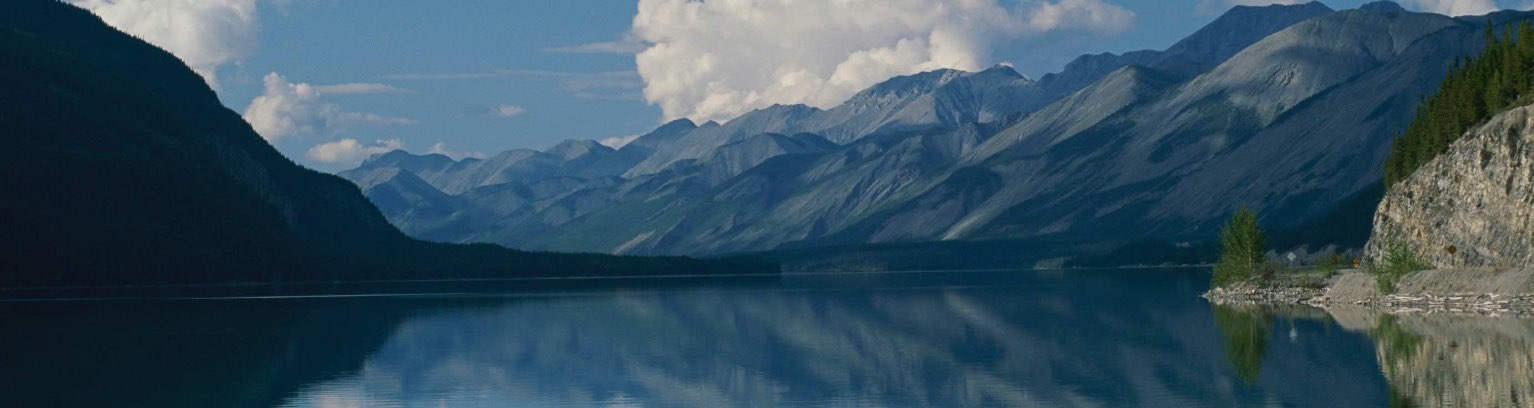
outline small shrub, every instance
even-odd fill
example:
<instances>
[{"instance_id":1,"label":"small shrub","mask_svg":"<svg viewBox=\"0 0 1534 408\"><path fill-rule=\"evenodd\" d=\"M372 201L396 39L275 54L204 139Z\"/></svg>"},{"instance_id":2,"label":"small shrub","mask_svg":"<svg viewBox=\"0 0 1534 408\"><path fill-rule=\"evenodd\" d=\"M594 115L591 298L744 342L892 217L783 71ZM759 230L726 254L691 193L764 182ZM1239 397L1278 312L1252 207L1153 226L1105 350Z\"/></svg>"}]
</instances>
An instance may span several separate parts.
<instances>
[{"instance_id":1,"label":"small shrub","mask_svg":"<svg viewBox=\"0 0 1534 408\"><path fill-rule=\"evenodd\" d=\"M1373 263L1365 266L1364 271L1375 276L1378 290L1382 293L1394 293L1396 284L1409 273L1433 268L1432 265L1420 259L1413 250L1401 241L1387 237L1384 243L1384 256L1377 264Z\"/></svg>"}]
</instances>

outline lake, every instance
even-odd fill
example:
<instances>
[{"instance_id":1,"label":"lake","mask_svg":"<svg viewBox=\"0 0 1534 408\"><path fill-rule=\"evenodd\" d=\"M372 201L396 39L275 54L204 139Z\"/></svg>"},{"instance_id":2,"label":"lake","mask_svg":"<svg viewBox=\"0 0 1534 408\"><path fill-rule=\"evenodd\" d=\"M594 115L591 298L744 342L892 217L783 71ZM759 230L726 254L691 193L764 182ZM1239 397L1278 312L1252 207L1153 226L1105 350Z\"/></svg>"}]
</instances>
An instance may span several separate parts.
<instances>
[{"instance_id":1,"label":"lake","mask_svg":"<svg viewBox=\"0 0 1534 408\"><path fill-rule=\"evenodd\" d=\"M493 406L1106 406L1224 407L1229 406L1534 406L1534 321L1506 317L1382 315L1374 311L1212 306L1198 295L1207 288L1207 269L1168 268L1052 271L993 271L795 275L764 281L671 284L617 283L598 289L552 289L489 293L215 299L44 301L0 301L0 406L488 407Z\"/></svg>"}]
</instances>

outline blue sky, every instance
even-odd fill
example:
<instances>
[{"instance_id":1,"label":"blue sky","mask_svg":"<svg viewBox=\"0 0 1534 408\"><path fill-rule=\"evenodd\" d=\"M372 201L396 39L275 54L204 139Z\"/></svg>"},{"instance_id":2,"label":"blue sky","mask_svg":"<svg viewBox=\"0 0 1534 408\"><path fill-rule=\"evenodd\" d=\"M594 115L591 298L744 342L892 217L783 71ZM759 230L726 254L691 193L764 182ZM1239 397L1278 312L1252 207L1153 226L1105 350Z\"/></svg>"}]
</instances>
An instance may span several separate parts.
<instances>
[{"instance_id":1,"label":"blue sky","mask_svg":"<svg viewBox=\"0 0 1534 408\"><path fill-rule=\"evenodd\" d=\"M975 10L878 38L806 24L827 24L788 8L756 27L749 20L708 22L730 18L731 9L723 6L687 15L680 0L650 0L643 31L634 27L641 3L634 0L539 1L465 0L446 2L388 0L149 0L175 10L131 9L108 0L75 0L116 26L172 50L195 67L208 66L223 102L255 123L265 118L287 127L257 126L280 151L306 165L330 172L349 168L367 154L397 147L419 153L435 149L458 155L490 154L512 148L545 148L571 138L600 140L644 133L669 118L722 119L761 104L782 102L826 105L891 72L938 64L959 66L1007 62L1033 78L1056 70L1078 54L1165 48L1238 3L1264 3L1244 0L1038 0L999 0L1004 13ZM888 48L892 56L871 59L886 62L841 82L825 68L817 91L777 86L793 76L759 66L783 59L785 66L828 67L855 60L833 46L858 41ZM656 56L644 63L652 77L640 77L634 52L652 39L675 40L673 49L711 50L721 61L710 65L684 50ZM1411 8L1477 12L1489 7L1519 7L1521 1L1463 0L1415 0L1403 3ZM878 42L893 36L933 40L908 63L896 62L903 48ZM943 56L933 31L965 31L955 43L983 51ZM195 21L169 27L133 23L154 12ZM861 19L875 12L826 8L802 12ZM1364 1L1326 1L1334 9L1358 7ZM658 96L648 101L642 94L646 82L654 80ZM861 31L876 31L890 24L875 19ZM912 7L949 0L900 0ZM253 104L272 109L267 116L252 116ZM195 48L184 44L187 37L208 39ZM729 63L761 57L745 69ZM207 49L235 48L232 58ZM995 14L1008 21L987 21ZM232 12L241 18L221 19Z\"/></svg>"},{"instance_id":2,"label":"blue sky","mask_svg":"<svg viewBox=\"0 0 1534 408\"><path fill-rule=\"evenodd\" d=\"M599 139L645 131L654 125L660 113L637 98L639 79L627 76L616 79L633 87L594 89L599 97L574 95L565 85L574 82L614 82L603 73L634 71L632 55L559 53L547 50L562 46L612 40L626 29L635 12L634 2L617 0L571 2L549 1L460 0L448 7L436 2L339 0L309 3L295 2L284 9L269 7L261 10L261 49L227 76L221 98L230 107L240 111L262 92L262 76L275 71L291 80L314 84L381 83L401 88L404 92L326 97L347 110L407 118L417 123L399 126L362 124L337 131L362 140L401 139L408 150L421 151L442 142L449 150L492 153L518 147L542 148L569 138ZM499 70L520 70L526 73L459 79L427 80L402 79L401 75L438 75L493 72ZM294 138L277 143L286 155L300 159L317 138ZM521 107L525 112L510 118L492 114L500 105Z\"/></svg>"}]
</instances>

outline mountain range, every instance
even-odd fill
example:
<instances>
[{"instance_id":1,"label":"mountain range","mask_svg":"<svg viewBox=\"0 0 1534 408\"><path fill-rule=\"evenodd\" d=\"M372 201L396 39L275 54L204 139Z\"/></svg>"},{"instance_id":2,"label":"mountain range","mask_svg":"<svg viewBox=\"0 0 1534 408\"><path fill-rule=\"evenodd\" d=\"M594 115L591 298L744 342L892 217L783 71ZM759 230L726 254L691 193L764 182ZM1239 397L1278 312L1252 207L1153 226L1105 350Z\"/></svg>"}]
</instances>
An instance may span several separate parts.
<instances>
[{"instance_id":1,"label":"mountain range","mask_svg":"<svg viewBox=\"0 0 1534 408\"><path fill-rule=\"evenodd\" d=\"M1315 2L1301 5L1238 6L1167 50L1081 56L1058 72L1034 81L1003 65L977 72L942 70L891 78L828 110L794 104L771 106L722 123L670 122L616 150L587 141L569 141L546 151L512 150L481 160L394 152L376 156L340 175L358 184L393 223L416 238L446 242L490 242L527 249L642 254L715 254L778 249L915 242L1005 240L1207 242L1233 210L1246 205L1260 212L1263 227L1278 230L1345 230L1356 234L1317 234L1304 244L1361 246L1369 228L1369 216L1339 217L1359 202L1377 203L1382 162L1391 141L1412 118L1417 101L1434 91L1452 63L1482 49L1487 22L1505 25L1531 17L1518 11L1462 18L1411 12L1387 1L1338 12Z\"/></svg>"},{"instance_id":2,"label":"mountain range","mask_svg":"<svg viewBox=\"0 0 1534 408\"><path fill-rule=\"evenodd\" d=\"M169 53L112 28L86 10L53 0L17 0L0 3L0 104L0 194L0 287L49 287L72 286L313 282L428 278L626 275L776 271L776 266L759 261L616 257L609 255L554 254L513 251L493 245L462 245L422 242L400 234L351 182L300 167L273 149L238 114L224 107L202 78ZM571 157L582 155L572 146Z\"/></svg>"}]
</instances>

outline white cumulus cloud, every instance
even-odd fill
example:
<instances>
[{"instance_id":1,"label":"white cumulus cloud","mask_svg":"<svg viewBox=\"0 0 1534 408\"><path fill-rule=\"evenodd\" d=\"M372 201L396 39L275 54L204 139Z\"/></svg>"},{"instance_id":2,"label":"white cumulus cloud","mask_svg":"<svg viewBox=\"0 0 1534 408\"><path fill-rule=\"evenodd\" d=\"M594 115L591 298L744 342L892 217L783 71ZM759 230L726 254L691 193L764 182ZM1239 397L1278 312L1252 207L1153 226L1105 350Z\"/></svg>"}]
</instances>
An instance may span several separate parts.
<instances>
[{"instance_id":1,"label":"white cumulus cloud","mask_svg":"<svg viewBox=\"0 0 1534 408\"><path fill-rule=\"evenodd\" d=\"M305 83L293 83L273 71L264 77L264 93L253 99L242 115L263 138L272 141L288 136L311 134L334 134L339 127L349 123L365 123L389 125L413 124L413 120L366 113L346 112L338 105L324 100L322 88Z\"/></svg>"},{"instance_id":2,"label":"white cumulus cloud","mask_svg":"<svg viewBox=\"0 0 1534 408\"><path fill-rule=\"evenodd\" d=\"M372 155L385 153L403 148L404 144L400 139L378 140L371 144L364 144L355 139L347 138L339 140L315 145L306 152L305 157L318 163L339 164L358 164Z\"/></svg>"},{"instance_id":3,"label":"white cumulus cloud","mask_svg":"<svg viewBox=\"0 0 1534 408\"><path fill-rule=\"evenodd\" d=\"M258 29L257 0L70 0L71 4L91 11L111 26L145 40L170 52L182 60L214 88L218 90L217 71L221 66L242 61L258 48L257 33Z\"/></svg>"},{"instance_id":4,"label":"white cumulus cloud","mask_svg":"<svg viewBox=\"0 0 1534 408\"><path fill-rule=\"evenodd\" d=\"M977 70L990 64L992 46L1001 42L1022 40L1049 31L1078 30L1084 33L1118 33L1134 22L1134 12L1101 0L1041 0L1010 7L993 0L640 0L630 35L650 46L636 56L637 69L644 82L643 98L650 103L660 106L666 119L685 117L699 121L729 119L744 112L778 103L801 103L822 107L838 104L858 91L890 77L941 68Z\"/></svg>"},{"instance_id":5,"label":"white cumulus cloud","mask_svg":"<svg viewBox=\"0 0 1534 408\"><path fill-rule=\"evenodd\" d=\"M1451 16L1482 15L1496 11L1500 9L1492 0L1403 0L1399 1L1404 7L1420 11L1442 14Z\"/></svg>"}]
</instances>

